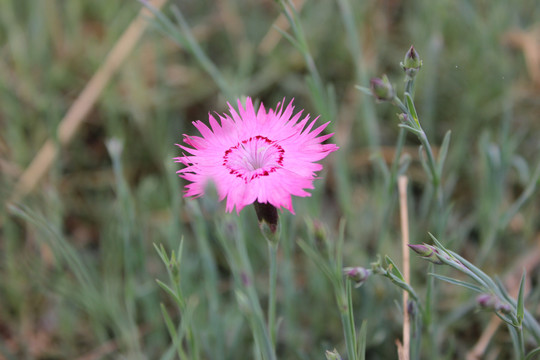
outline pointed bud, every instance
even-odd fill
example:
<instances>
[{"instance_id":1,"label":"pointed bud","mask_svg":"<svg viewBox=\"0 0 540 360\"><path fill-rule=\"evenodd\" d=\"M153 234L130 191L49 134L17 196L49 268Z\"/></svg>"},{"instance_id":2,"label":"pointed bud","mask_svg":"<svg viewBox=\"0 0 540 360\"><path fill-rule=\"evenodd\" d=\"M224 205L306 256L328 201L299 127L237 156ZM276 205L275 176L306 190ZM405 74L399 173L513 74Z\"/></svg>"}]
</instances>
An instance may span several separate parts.
<instances>
[{"instance_id":1,"label":"pointed bud","mask_svg":"<svg viewBox=\"0 0 540 360\"><path fill-rule=\"evenodd\" d=\"M502 313L509 314L512 310L509 304L503 302L496 296L492 294L486 294L488 293L479 295L476 299L478 305L482 308L488 310L495 311L499 311Z\"/></svg>"},{"instance_id":2,"label":"pointed bud","mask_svg":"<svg viewBox=\"0 0 540 360\"><path fill-rule=\"evenodd\" d=\"M512 310L509 304L503 303L499 303L497 310L501 312L502 313L506 314L510 314L512 311Z\"/></svg>"},{"instance_id":3,"label":"pointed bud","mask_svg":"<svg viewBox=\"0 0 540 360\"><path fill-rule=\"evenodd\" d=\"M172 251L168 266L171 272L172 277L175 279L179 279L180 273L180 264L178 259L177 261L176 255L174 251Z\"/></svg>"},{"instance_id":4,"label":"pointed bud","mask_svg":"<svg viewBox=\"0 0 540 360\"><path fill-rule=\"evenodd\" d=\"M277 210L274 206L269 203L260 203L255 200L254 205L258 220L261 231L266 239L273 242L279 240L279 224L278 222L279 218Z\"/></svg>"},{"instance_id":5,"label":"pointed bud","mask_svg":"<svg viewBox=\"0 0 540 360\"><path fill-rule=\"evenodd\" d=\"M313 227L315 238L317 241L325 243L328 238L327 231L323 223L317 220L313 220Z\"/></svg>"},{"instance_id":6,"label":"pointed bud","mask_svg":"<svg viewBox=\"0 0 540 360\"><path fill-rule=\"evenodd\" d=\"M476 301L478 305L482 308L486 309L495 310L495 306L497 302L497 301L496 297L491 294L482 294L478 296L477 295Z\"/></svg>"},{"instance_id":7,"label":"pointed bud","mask_svg":"<svg viewBox=\"0 0 540 360\"><path fill-rule=\"evenodd\" d=\"M371 274L371 270L366 269L362 267L345 267L343 270L343 274L352 281L355 282L355 288L357 288L361 286L367 279L370 275Z\"/></svg>"},{"instance_id":8,"label":"pointed bud","mask_svg":"<svg viewBox=\"0 0 540 360\"><path fill-rule=\"evenodd\" d=\"M340 355L335 348L333 351L326 350L325 355L327 360L342 360L341 356Z\"/></svg>"},{"instance_id":9,"label":"pointed bud","mask_svg":"<svg viewBox=\"0 0 540 360\"><path fill-rule=\"evenodd\" d=\"M401 113L397 115L399 120L400 120L401 123L407 124L409 123L409 119L408 115L404 113Z\"/></svg>"},{"instance_id":10,"label":"pointed bud","mask_svg":"<svg viewBox=\"0 0 540 360\"><path fill-rule=\"evenodd\" d=\"M408 244L409 247L424 259L438 265L440 265L444 263L438 258L437 253L438 255L437 249L430 245L428 245L424 243L425 244L419 245L421 244Z\"/></svg>"},{"instance_id":11,"label":"pointed bud","mask_svg":"<svg viewBox=\"0 0 540 360\"><path fill-rule=\"evenodd\" d=\"M380 78L371 78L370 82L372 94L377 100L382 101L389 101L394 98L395 94L394 90L387 76L383 75L382 79Z\"/></svg>"},{"instance_id":12,"label":"pointed bud","mask_svg":"<svg viewBox=\"0 0 540 360\"><path fill-rule=\"evenodd\" d=\"M419 56L417 52L412 45L405 55L404 61L400 63L400 64L408 77L413 78L422 66L422 61Z\"/></svg>"}]
</instances>

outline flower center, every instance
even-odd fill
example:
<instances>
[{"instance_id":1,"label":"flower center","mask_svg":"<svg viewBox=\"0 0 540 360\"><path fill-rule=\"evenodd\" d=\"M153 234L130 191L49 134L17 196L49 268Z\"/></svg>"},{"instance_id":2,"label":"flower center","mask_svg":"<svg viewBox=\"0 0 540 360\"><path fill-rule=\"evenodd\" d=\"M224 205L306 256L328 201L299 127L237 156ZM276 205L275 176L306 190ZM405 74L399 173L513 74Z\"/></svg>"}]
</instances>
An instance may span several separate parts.
<instances>
[{"instance_id":1,"label":"flower center","mask_svg":"<svg viewBox=\"0 0 540 360\"><path fill-rule=\"evenodd\" d=\"M247 139L243 140L234 146L225 151L223 158L223 164L229 171L229 173L243 179L246 183L262 176L267 176L283 165L283 160L284 150L282 147L266 137L258 135Z\"/></svg>"}]
</instances>

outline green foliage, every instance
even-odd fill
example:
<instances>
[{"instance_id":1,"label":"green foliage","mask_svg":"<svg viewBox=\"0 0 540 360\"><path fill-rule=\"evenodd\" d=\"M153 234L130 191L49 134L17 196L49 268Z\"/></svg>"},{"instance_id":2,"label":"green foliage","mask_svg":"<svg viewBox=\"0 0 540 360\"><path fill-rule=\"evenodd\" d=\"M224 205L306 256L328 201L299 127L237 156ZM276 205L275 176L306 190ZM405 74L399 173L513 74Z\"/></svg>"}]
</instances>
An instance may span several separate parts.
<instances>
[{"instance_id":1,"label":"green foliage","mask_svg":"<svg viewBox=\"0 0 540 360\"><path fill-rule=\"evenodd\" d=\"M288 1L185 1L167 5L150 28L110 82L70 143L62 148L49 171L30 195L15 203L9 201L17 181L47 139L58 142L56 131L62 117L144 4L112 1L8 0L0 2L0 214L0 359L122 358L133 359L315 359L334 349L346 359L396 359L395 340L401 337L402 309L396 308L403 288L411 294L419 313L412 321L415 352L421 359L466 358L493 314L476 311L475 292L490 292L513 311L498 314L509 326L488 344L486 357L536 356L540 332L533 309L540 296L537 276L532 265L513 296L496 276L522 272L523 257L536 251L540 208L537 198L540 173L537 93L520 44L507 39L510 31L532 32L540 12L534 1L429 1L386 2L342 0L304 3L301 10ZM295 215L280 213L281 237L276 263L276 289L269 289L266 241L261 236L254 211L247 207L240 215L226 213L214 195L195 200L182 199L183 181L174 173L181 166L173 162L183 133L195 134L191 121L205 120L209 111L223 112L227 102L248 94L270 107L284 98L295 98L296 108L328 121L340 150L328 158L310 198L295 198ZM406 284L401 273L396 183L399 174L408 174L412 188L409 194L411 243L434 242L450 266L435 266L411 257L412 284ZM394 102L411 121L401 124L392 103L378 103L355 87L368 87L370 78L386 74L400 99ZM357 290L342 275L342 267L365 266L381 254L379 273L392 281L372 276ZM422 67L404 83L400 60L413 43L422 60ZM276 312L268 330L267 306ZM269 293L275 293L275 303L268 303ZM427 237L432 231L441 242Z\"/></svg>"}]
</instances>

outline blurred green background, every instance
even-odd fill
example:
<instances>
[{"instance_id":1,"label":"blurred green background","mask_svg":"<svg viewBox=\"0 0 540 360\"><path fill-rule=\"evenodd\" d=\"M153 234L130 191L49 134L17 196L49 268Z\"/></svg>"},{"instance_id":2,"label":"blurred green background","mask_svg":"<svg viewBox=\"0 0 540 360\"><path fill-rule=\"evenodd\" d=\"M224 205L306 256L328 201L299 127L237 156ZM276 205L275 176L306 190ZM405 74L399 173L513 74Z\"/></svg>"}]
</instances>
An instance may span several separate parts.
<instances>
[{"instance_id":1,"label":"blurred green background","mask_svg":"<svg viewBox=\"0 0 540 360\"><path fill-rule=\"evenodd\" d=\"M332 95L324 107L309 86L310 71L302 54L272 26L291 32L274 0L187 0L175 2L198 44L215 66L228 89L219 87L191 51L168 38L153 23L110 80L86 118L29 194L14 202L11 198L19 178L47 140L58 143L57 128L68 110L143 6L137 1L0 0L0 201L0 359L166 359L175 357L158 305L163 301L176 321L180 321L167 295L156 285L155 278L166 279L166 271L154 249L153 242L175 250L183 236L182 287L195 309L191 320L205 359L251 359L252 342L248 327L234 297L230 270L215 235L215 218L241 227L248 244L263 302L266 289L266 250L257 228L255 213L248 207L239 215L226 213L213 196L198 201L181 198L184 181L174 173L181 166L172 162L183 133L196 134L191 120L206 121L208 112L223 112L237 96L252 96L272 109L282 98L295 99L296 108L332 121L333 141L342 148L323 161L325 166L312 197L294 199L296 217L284 211L281 217L284 232L279 262L278 316L283 316L278 344L279 359L323 359L325 350L335 348L344 353L343 332L330 283L298 247L295 240L320 237L321 231L335 239L340 218L346 219L345 265L369 266L378 253L400 258L399 221L394 192L388 192L377 158L390 164L398 132L397 110L387 103L378 104L354 85L368 86L369 77L387 74L401 95L403 75L399 63L412 44L425 62L416 80L416 107L433 148L438 148L446 131L453 131L443 179L443 190L447 205L444 214L434 214L424 195L429 182L418 161L417 139L408 135L405 151L409 155L411 243L428 242L427 231L492 275L521 271L523 255L539 250L540 204L536 191L540 127L540 5L534 0L296 1L307 44L323 84ZM437 282L435 331L423 341L435 343L441 357L462 359L478 340L491 315L476 312L472 292ZM396 359L394 341L401 336L400 291L384 279L373 277L354 294L356 323L368 319L368 359ZM493 356L509 356L510 338L502 326L485 350ZM526 304L535 315L540 294L535 260L529 268L530 293ZM427 280L427 263L412 257L412 284L422 294ZM504 216L525 190L529 193L516 215L504 223ZM172 18L168 2L163 12Z\"/></svg>"}]
</instances>

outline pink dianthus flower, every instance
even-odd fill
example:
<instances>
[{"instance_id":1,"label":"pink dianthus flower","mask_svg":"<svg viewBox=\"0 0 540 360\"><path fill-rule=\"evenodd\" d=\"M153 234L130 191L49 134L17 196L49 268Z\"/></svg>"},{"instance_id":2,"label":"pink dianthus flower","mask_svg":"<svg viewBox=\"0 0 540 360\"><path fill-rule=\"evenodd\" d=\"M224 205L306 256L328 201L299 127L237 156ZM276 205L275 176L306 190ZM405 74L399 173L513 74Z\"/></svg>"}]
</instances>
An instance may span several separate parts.
<instances>
[{"instance_id":1,"label":"pink dianthus flower","mask_svg":"<svg viewBox=\"0 0 540 360\"><path fill-rule=\"evenodd\" d=\"M191 147L176 144L190 154L175 158L176 162L183 163L186 167L178 171L179 175L190 182L185 188L185 196L199 197L203 194L208 181L212 181L216 186L220 202L227 197L226 210L231 213L235 206L237 211L254 202L270 204L277 208L283 207L294 213L291 196L311 196L305 189L312 189L316 171L322 170L322 165L315 163L339 148L333 144L321 144L334 134L318 135L327 127L328 122L312 130L317 118L309 123L309 115L300 120L302 111L294 115L292 101L284 109L284 102L278 103L276 110L269 109L267 113L262 103L256 113L252 101L248 96L245 109L238 99L238 112L229 104L230 116L226 114L218 115L220 122L209 113L210 128L201 121L192 122L202 136L191 136L184 134L184 143Z\"/></svg>"}]
</instances>

